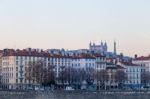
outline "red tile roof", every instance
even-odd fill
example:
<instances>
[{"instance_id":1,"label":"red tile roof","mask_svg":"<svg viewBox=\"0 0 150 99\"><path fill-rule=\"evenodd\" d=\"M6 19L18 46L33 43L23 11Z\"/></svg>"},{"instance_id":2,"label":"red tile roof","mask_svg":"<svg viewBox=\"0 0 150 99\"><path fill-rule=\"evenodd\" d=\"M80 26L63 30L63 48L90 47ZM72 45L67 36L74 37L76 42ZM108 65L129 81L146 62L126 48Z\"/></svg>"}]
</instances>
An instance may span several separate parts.
<instances>
[{"instance_id":1,"label":"red tile roof","mask_svg":"<svg viewBox=\"0 0 150 99\"><path fill-rule=\"evenodd\" d=\"M98 57L106 57L104 55L98 54L93 54L93 56Z\"/></svg>"},{"instance_id":2,"label":"red tile roof","mask_svg":"<svg viewBox=\"0 0 150 99\"><path fill-rule=\"evenodd\" d=\"M148 56L143 56L135 58L134 60L150 60L150 55Z\"/></svg>"},{"instance_id":3,"label":"red tile roof","mask_svg":"<svg viewBox=\"0 0 150 99\"><path fill-rule=\"evenodd\" d=\"M91 55L93 54L88 54L82 53L76 56L72 56L72 59L95 59L95 56Z\"/></svg>"},{"instance_id":4,"label":"red tile roof","mask_svg":"<svg viewBox=\"0 0 150 99\"><path fill-rule=\"evenodd\" d=\"M52 56L48 53L44 52L33 51L21 50L7 49L8 50L3 50L3 56L29 56L42 57L49 57Z\"/></svg>"},{"instance_id":5,"label":"red tile roof","mask_svg":"<svg viewBox=\"0 0 150 99\"><path fill-rule=\"evenodd\" d=\"M62 55L61 53L57 54L51 54L47 52L42 51L40 52L39 52L35 50L29 50L31 51L27 50L21 50L17 49L19 50L9 49L4 49L2 52L3 56L25 56L40 57L46 57L59 58L63 58L78 59L83 59L81 58L90 59L95 59L95 56L94 56L90 54L82 54L84 53L77 55L72 56L66 55Z\"/></svg>"},{"instance_id":6,"label":"red tile roof","mask_svg":"<svg viewBox=\"0 0 150 99\"><path fill-rule=\"evenodd\" d=\"M52 54L51 57L56 58L73 58L71 56L67 55L56 54Z\"/></svg>"},{"instance_id":7,"label":"red tile roof","mask_svg":"<svg viewBox=\"0 0 150 99\"><path fill-rule=\"evenodd\" d=\"M137 64L133 64L132 62L121 62L123 65L128 66L139 66Z\"/></svg>"}]
</instances>

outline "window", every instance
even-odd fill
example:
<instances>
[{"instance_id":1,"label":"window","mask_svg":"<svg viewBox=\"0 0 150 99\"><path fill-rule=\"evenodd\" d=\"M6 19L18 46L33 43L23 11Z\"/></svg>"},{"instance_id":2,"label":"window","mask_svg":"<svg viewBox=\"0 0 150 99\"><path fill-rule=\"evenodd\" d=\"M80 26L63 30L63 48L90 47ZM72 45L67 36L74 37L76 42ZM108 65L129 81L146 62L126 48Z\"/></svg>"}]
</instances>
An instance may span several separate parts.
<instances>
[{"instance_id":1,"label":"window","mask_svg":"<svg viewBox=\"0 0 150 99\"><path fill-rule=\"evenodd\" d=\"M93 65L94 67L94 62Z\"/></svg>"},{"instance_id":2,"label":"window","mask_svg":"<svg viewBox=\"0 0 150 99\"><path fill-rule=\"evenodd\" d=\"M139 72L139 68L138 69L137 67L136 72Z\"/></svg>"},{"instance_id":3,"label":"window","mask_svg":"<svg viewBox=\"0 0 150 99\"><path fill-rule=\"evenodd\" d=\"M16 73L16 77L18 77L18 73Z\"/></svg>"},{"instance_id":4,"label":"window","mask_svg":"<svg viewBox=\"0 0 150 99\"><path fill-rule=\"evenodd\" d=\"M16 83L18 83L18 79L16 79Z\"/></svg>"},{"instance_id":5,"label":"window","mask_svg":"<svg viewBox=\"0 0 150 99\"><path fill-rule=\"evenodd\" d=\"M20 79L20 83L24 82L22 81L24 80Z\"/></svg>"},{"instance_id":6,"label":"window","mask_svg":"<svg viewBox=\"0 0 150 99\"><path fill-rule=\"evenodd\" d=\"M23 60L23 57L21 55L20 60Z\"/></svg>"},{"instance_id":7,"label":"window","mask_svg":"<svg viewBox=\"0 0 150 99\"><path fill-rule=\"evenodd\" d=\"M78 63L78 67L80 67L80 63Z\"/></svg>"},{"instance_id":8,"label":"window","mask_svg":"<svg viewBox=\"0 0 150 99\"><path fill-rule=\"evenodd\" d=\"M86 64L86 68L88 66L87 62Z\"/></svg>"},{"instance_id":9,"label":"window","mask_svg":"<svg viewBox=\"0 0 150 99\"><path fill-rule=\"evenodd\" d=\"M25 60L27 60L27 57L25 57Z\"/></svg>"},{"instance_id":10,"label":"window","mask_svg":"<svg viewBox=\"0 0 150 99\"><path fill-rule=\"evenodd\" d=\"M16 61L16 65L20 64L18 63L20 62Z\"/></svg>"},{"instance_id":11,"label":"window","mask_svg":"<svg viewBox=\"0 0 150 99\"><path fill-rule=\"evenodd\" d=\"M139 76L137 73L137 78L138 80Z\"/></svg>"},{"instance_id":12,"label":"window","mask_svg":"<svg viewBox=\"0 0 150 99\"><path fill-rule=\"evenodd\" d=\"M31 57L29 57L29 62L31 59Z\"/></svg>"},{"instance_id":13,"label":"window","mask_svg":"<svg viewBox=\"0 0 150 99\"><path fill-rule=\"evenodd\" d=\"M135 69L133 67L133 72L135 72Z\"/></svg>"},{"instance_id":14,"label":"window","mask_svg":"<svg viewBox=\"0 0 150 99\"><path fill-rule=\"evenodd\" d=\"M16 60L20 59L19 58L19 56L16 56Z\"/></svg>"}]
</instances>

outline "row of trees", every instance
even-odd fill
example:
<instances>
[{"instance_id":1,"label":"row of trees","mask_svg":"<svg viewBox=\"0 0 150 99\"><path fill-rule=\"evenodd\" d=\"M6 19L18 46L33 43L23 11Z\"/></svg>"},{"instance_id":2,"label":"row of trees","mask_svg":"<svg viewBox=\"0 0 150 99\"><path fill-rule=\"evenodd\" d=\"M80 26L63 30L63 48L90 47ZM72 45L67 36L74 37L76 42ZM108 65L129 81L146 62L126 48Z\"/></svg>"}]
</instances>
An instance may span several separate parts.
<instances>
[{"instance_id":1,"label":"row of trees","mask_svg":"<svg viewBox=\"0 0 150 99\"><path fill-rule=\"evenodd\" d=\"M95 71L93 68L75 68L63 66L59 67L60 68L59 75L56 76L55 68L57 67L50 65L46 66L46 63L44 61L40 60L41 61L34 62L30 62L28 67L25 68L26 73L25 74L25 80L28 80L30 84L39 84L47 86L54 85L65 86L69 85L69 86L73 85L77 87L82 87L80 86L84 83L82 82L86 82L87 85L91 85L94 84L98 86L98 89L104 88L106 87L106 83L113 79L113 81L119 85L123 84L123 83L127 78L126 74L121 70L116 70L116 72L114 73L109 72L106 70Z\"/></svg>"},{"instance_id":2,"label":"row of trees","mask_svg":"<svg viewBox=\"0 0 150 99\"><path fill-rule=\"evenodd\" d=\"M97 89L106 89L106 87L111 87L111 86L119 88L121 88L124 83L128 78L127 79L127 74L122 70L117 70L117 68L114 72L106 70L101 70L96 72L94 77L97 81L98 86L99 88Z\"/></svg>"},{"instance_id":3,"label":"row of trees","mask_svg":"<svg viewBox=\"0 0 150 99\"><path fill-rule=\"evenodd\" d=\"M85 69L77 68L68 67L64 66L60 66L59 69L60 69L58 77L56 72L56 70L55 72L56 67L51 65L47 65L46 67L46 63L44 61L40 60L41 61L31 62L30 61L29 66L25 68L25 80L29 81L29 84L39 84L47 86L49 86L53 84L54 85L59 85L63 86L68 85L79 85L83 82L81 81L85 81L89 83L92 79L93 74L91 74L95 71L91 68L86 68L86 71Z\"/></svg>"},{"instance_id":4,"label":"row of trees","mask_svg":"<svg viewBox=\"0 0 150 99\"><path fill-rule=\"evenodd\" d=\"M56 83L54 81L55 79L54 66L50 65L49 64L46 68L46 63L44 61L40 60L41 61L33 62L29 62L29 66L25 68L25 80L29 81L29 84L37 84L48 85Z\"/></svg>"},{"instance_id":5,"label":"row of trees","mask_svg":"<svg viewBox=\"0 0 150 99\"><path fill-rule=\"evenodd\" d=\"M90 84L90 81L91 83L93 79L92 78L93 74L91 73L93 73L93 69L91 68L82 69L84 68L80 69L82 68L75 68L62 66L61 69L61 70L58 77L56 78L57 84L64 86L68 86L67 85L71 86L73 85L77 88L78 88L82 85L83 81L86 81L86 83Z\"/></svg>"}]
</instances>

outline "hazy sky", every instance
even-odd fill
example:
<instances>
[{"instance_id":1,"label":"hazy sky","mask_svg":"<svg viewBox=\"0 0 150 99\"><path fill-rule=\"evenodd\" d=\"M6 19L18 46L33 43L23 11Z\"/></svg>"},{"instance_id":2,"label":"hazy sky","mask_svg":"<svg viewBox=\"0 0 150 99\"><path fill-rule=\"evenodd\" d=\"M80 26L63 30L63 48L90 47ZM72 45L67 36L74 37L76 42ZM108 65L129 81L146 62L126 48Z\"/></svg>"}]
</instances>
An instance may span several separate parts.
<instances>
[{"instance_id":1,"label":"hazy sky","mask_svg":"<svg viewBox=\"0 0 150 99\"><path fill-rule=\"evenodd\" d=\"M122 52L127 55L132 55L132 56L136 53L140 55L146 55L150 54L150 0L0 0L0 48L25 48L29 47L38 48L45 48L43 49L54 48L76 49L83 48L88 48L88 42L93 41L100 44L101 40L108 42L110 52L113 48L113 44L114 38L117 42L117 48L119 52Z\"/></svg>"}]
</instances>

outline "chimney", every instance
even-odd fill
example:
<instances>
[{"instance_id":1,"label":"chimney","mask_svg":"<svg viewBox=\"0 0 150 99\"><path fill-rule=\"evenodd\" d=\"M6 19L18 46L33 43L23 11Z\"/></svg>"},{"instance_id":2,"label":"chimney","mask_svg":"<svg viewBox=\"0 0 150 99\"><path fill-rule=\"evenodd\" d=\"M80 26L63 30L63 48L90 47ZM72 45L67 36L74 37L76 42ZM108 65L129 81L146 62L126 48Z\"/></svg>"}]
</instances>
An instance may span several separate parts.
<instances>
[{"instance_id":1,"label":"chimney","mask_svg":"<svg viewBox=\"0 0 150 99\"><path fill-rule=\"evenodd\" d=\"M134 58L136 59L138 56L136 53Z\"/></svg>"}]
</instances>

